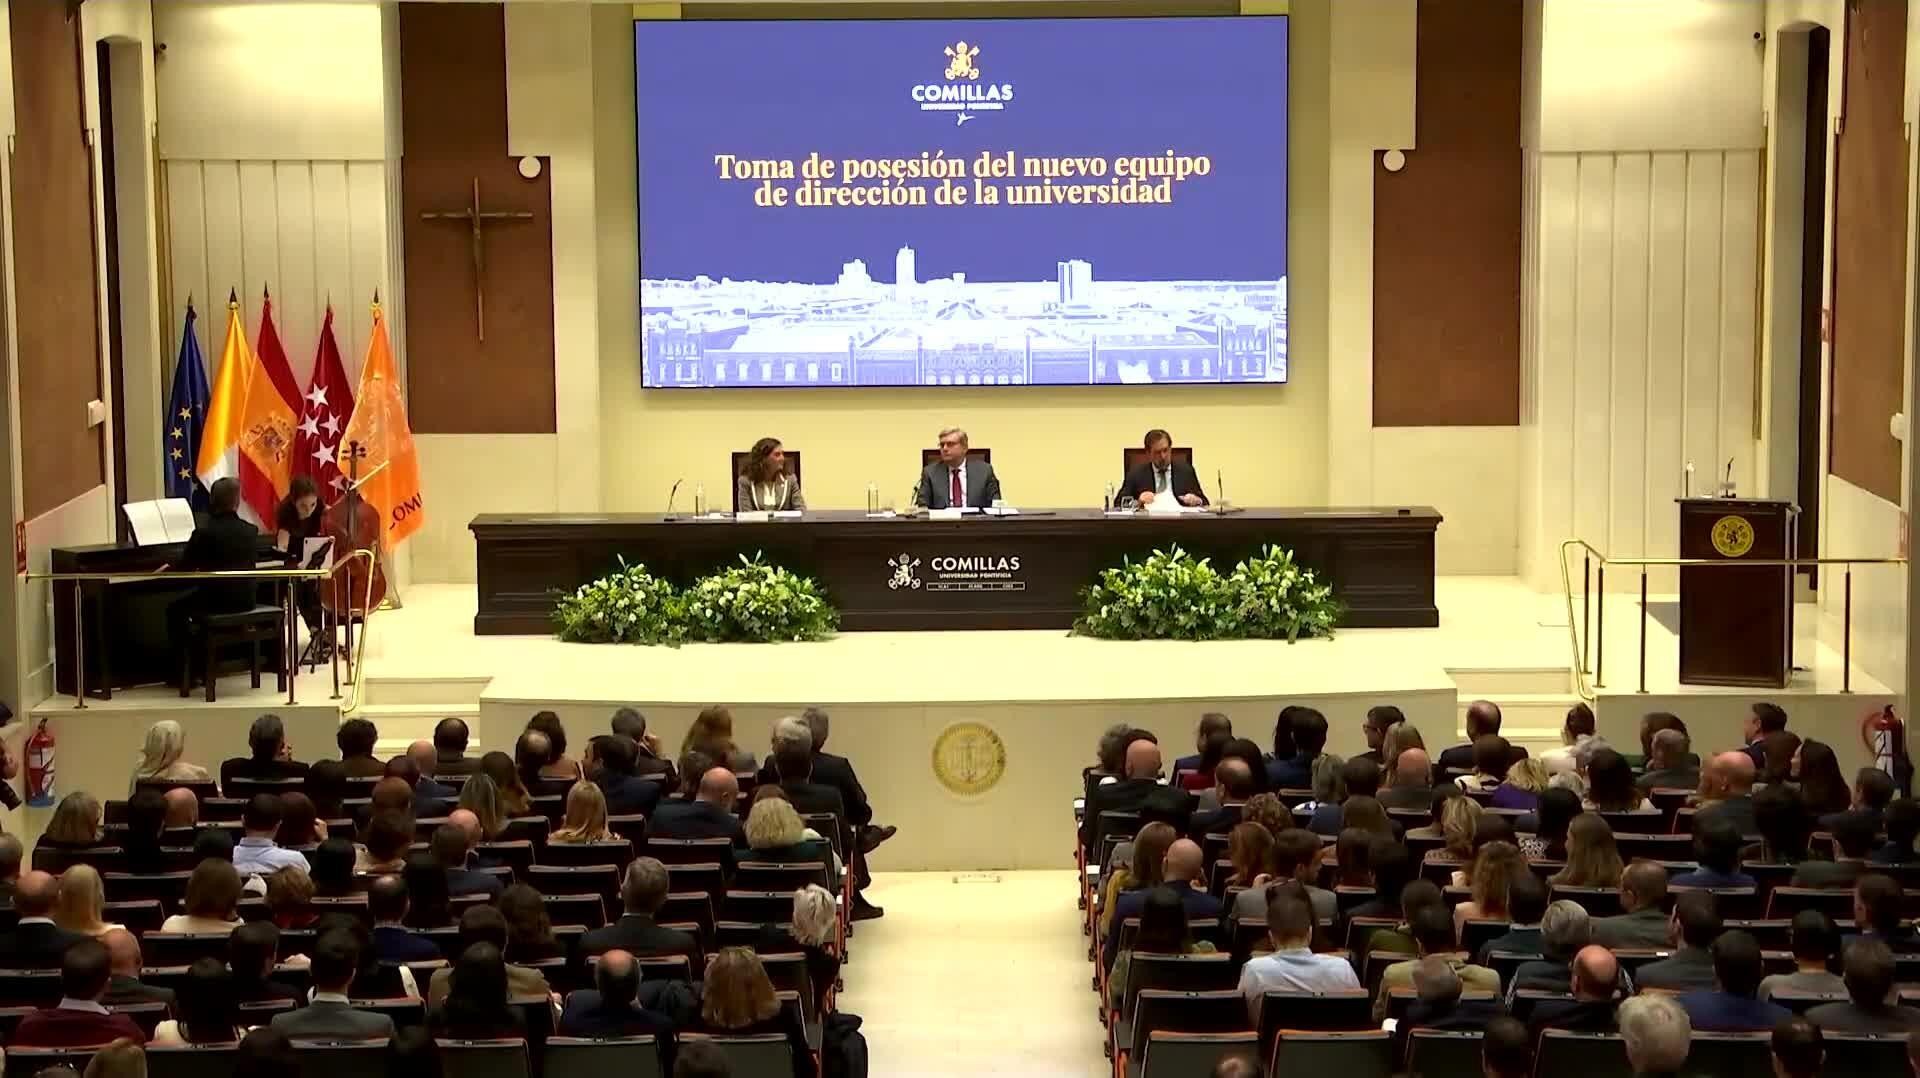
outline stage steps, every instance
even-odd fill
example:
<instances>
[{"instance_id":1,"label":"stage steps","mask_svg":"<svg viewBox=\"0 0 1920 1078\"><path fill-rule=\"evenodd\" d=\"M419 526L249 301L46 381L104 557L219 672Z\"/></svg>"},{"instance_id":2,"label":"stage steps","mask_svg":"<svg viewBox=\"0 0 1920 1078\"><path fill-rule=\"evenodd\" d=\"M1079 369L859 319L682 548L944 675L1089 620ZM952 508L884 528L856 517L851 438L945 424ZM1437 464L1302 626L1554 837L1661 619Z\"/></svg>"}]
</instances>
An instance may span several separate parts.
<instances>
[{"instance_id":1,"label":"stage steps","mask_svg":"<svg viewBox=\"0 0 1920 1078\"><path fill-rule=\"evenodd\" d=\"M380 735L375 754L384 758L403 753L414 740L430 740L435 726L446 717L466 720L471 732L470 751L482 747L490 748L480 721L480 694L492 680L491 676L407 677L383 677L376 675L367 678L364 699L350 717L364 718L375 723Z\"/></svg>"},{"instance_id":2,"label":"stage steps","mask_svg":"<svg viewBox=\"0 0 1920 1078\"><path fill-rule=\"evenodd\" d=\"M1452 744L1465 737L1465 713L1472 702L1486 698L1499 706L1503 715L1501 735L1535 753L1558 746L1566 712L1578 699L1569 666L1529 666L1525 667L1449 667L1447 672L1456 684L1458 698Z\"/></svg>"}]
</instances>

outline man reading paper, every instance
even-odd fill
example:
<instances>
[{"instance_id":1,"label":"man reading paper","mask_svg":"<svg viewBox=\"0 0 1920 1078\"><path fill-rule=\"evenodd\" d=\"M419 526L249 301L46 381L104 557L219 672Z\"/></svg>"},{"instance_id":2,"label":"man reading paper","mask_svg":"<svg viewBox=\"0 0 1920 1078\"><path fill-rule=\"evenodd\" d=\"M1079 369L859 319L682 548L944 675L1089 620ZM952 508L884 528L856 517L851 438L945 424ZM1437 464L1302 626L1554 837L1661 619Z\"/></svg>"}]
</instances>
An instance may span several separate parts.
<instances>
[{"instance_id":1,"label":"man reading paper","mask_svg":"<svg viewBox=\"0 0 1920 1078\"><path fill-rule=\"evenodd\" d=\"M1157 428L1147 432L1143 442L1148 458L1131 469L1123 482L1119 493L1121 497L1131 497L1141 506L1151 506L1157 499L1173 497L1180 505L1191 507L1205 506L1209 504L1192 465L1184 461L1175 461L1172 456L1172 439L1167 431Z\"/></svg>"}]
</instances>

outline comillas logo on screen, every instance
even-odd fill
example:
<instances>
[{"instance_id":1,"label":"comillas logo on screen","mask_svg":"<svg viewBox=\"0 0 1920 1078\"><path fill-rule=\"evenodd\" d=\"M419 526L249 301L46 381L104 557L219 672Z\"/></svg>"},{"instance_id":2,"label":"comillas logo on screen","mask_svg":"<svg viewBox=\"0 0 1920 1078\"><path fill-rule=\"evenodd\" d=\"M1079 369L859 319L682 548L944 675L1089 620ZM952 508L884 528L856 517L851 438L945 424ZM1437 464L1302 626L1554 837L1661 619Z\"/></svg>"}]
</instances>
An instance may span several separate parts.
<instances>
[{"instance_id":1,"label":"comillas logo on screen","mask_svg":"<svg viewBox=\"0 0 1920 1078\"><path fill-rule=\"evenodd\" d=\"M1014 98L1013 83L985 83L981 82L980 45L961 40L942 49L946 60L942 81L930 81L913 86L910 95L922 112L954 113L956 125L962 125L984 113L1003 111Z\"/></svg>"}]
</instances>

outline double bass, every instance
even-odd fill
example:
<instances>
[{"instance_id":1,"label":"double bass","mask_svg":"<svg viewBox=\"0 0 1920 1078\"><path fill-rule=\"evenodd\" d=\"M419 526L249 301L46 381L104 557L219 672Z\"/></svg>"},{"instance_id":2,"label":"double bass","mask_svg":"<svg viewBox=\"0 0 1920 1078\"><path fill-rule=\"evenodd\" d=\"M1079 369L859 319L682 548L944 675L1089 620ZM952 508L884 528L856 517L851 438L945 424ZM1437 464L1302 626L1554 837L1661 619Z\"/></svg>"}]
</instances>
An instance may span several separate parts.
<instances>
[{"instance_id":1,"label":"double bass","mask_svg":"<svg viewBox=\"0 0 1920 1078\"><path fill-rule=\"evenodd\" d=\"M350 625L355 618L362 619L387 597L387 585L382 567L381 527L378 511L360 495L359 462L368 455L365 446L356 441L349 443L343 454L349 469L347 493L324 512L321 533L333 539L336 564L345 562L328 587L321 588L323 603L336 619ZM353 551L370 548L376 554L371 564L349 556Z\"/></svg>"}]
</instances>

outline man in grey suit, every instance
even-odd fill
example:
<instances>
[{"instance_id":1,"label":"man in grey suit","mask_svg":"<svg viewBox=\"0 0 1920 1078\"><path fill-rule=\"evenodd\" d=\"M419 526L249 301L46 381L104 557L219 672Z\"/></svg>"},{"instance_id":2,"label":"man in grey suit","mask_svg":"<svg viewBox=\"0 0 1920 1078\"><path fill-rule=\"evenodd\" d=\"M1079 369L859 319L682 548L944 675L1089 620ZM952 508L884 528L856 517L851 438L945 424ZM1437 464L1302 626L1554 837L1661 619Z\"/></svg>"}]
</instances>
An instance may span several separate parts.
<instances>
[{"instance_id":1,"label":"man in grey suit","mask_svg":"<svg viewBox=\"0 0 1920 1078\"><path fill-rule=\"evenodd\" d=\"M305 1007L274 1014L270 1027L294 1040L390 1040L395 1031L392 1019L388 1015L358 1010L349 1005L349 991L360 962L359 946L350 933L336 929L325 934L316 943L311 962L311 975L314 986L311 1002Z\"/></svg>"},{"instance_id":2,"label":"man in grey suit","mask_svg":"<svg viewBox=\"0 0 1920 1078\"><path fill-rule=\"evenodd\" d=\"M918 505L931 509L944 509L960 507L987 508L1002 496L999 481L990 463L968 456L968 433L958 428L949 428L940 432L938 441L940 457L923 470L916 498Z\"/></svg>"}]
</instances>

